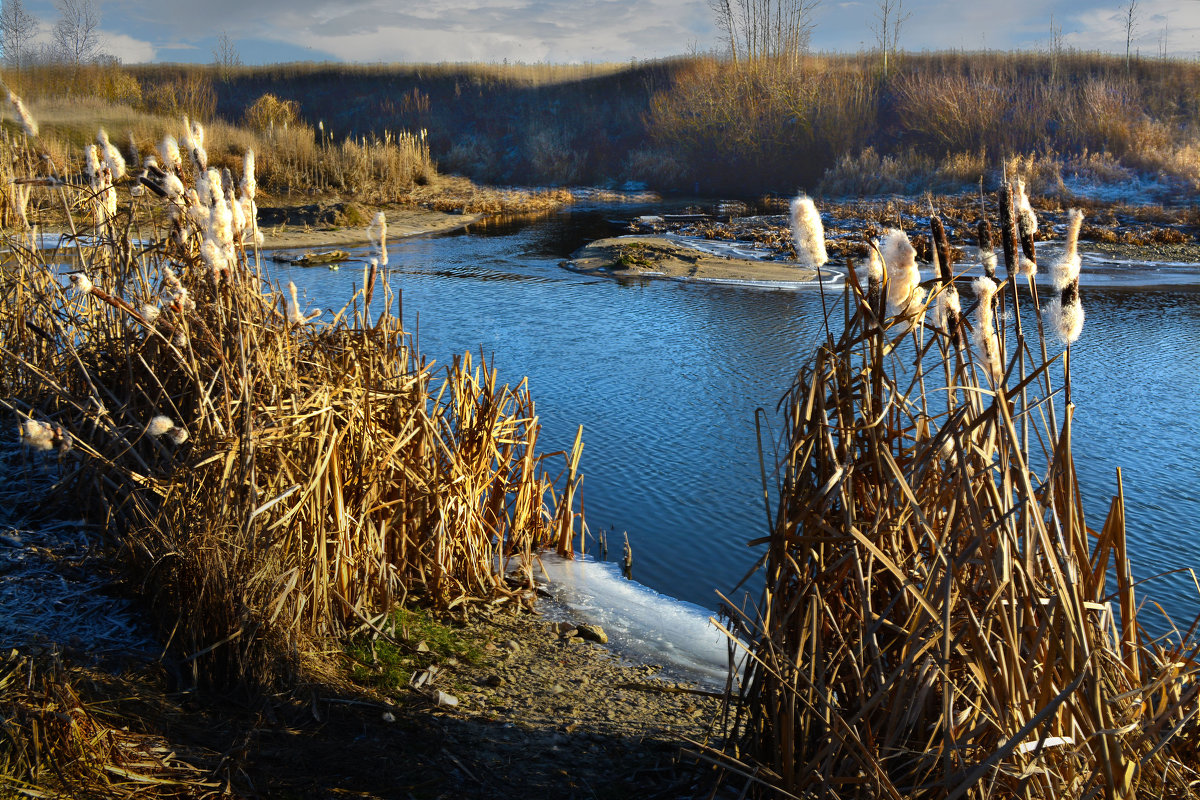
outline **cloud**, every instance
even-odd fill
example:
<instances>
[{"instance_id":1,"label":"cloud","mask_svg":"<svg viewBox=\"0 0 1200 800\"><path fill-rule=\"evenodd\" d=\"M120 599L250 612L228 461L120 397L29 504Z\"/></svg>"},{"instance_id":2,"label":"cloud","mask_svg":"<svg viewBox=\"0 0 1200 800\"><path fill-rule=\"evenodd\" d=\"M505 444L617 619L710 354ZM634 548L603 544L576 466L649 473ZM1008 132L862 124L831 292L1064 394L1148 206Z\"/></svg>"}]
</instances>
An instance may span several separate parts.
<instances>
[{"instance_id":1,"label":"cloud","mask_svg":"<svg viewBox=\"0 0 1200 800\"><path fill-rule=\"evenodd\" d=\"M105 53L117 57L123 63L144 63L153 61L156 57L157 51L156 47L150 43L136 39L126 34L100 31L101 48Z\"/></svg>"}]
</instances>

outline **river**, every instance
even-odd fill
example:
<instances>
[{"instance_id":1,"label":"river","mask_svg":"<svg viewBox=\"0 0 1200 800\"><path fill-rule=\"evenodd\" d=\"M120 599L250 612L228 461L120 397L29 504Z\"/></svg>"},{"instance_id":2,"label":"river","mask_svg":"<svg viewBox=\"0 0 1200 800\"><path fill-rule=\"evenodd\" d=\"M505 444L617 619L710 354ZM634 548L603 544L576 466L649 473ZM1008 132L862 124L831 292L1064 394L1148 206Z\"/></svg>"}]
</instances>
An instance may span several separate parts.
<instances>
[{"instance_id":1,"label":"river","mask_svg":"<svg viewBox=\"0 0 1200 800\"><path fill-rule=\"evenodd\" d=\"M623 533L630 535L636 580L655 591L711 609L718 607L716 591L731 592L760 554L745 543L766 531L754 420L757 407L772 410L821 335L819 292L666 281L620 282L568 272L558 264L585 241L616 233L605 217L628 217L638 211L577 208L533 224L389 243L391 287L402 293L405 325L418 331L420 352L445 364L454 353L483 351L509 383L527 376L543 427L542 450L569 449L577 426L584 425L583 500L589 527L607 532L611 558L619 557ZM1200 286L1198 266L1122 264L1085 254L1083 301L1088 316L1082 339L1072 350L1076 411L1075 454L1090 525L1098 529L1116 487L1115 470L1123 467L1129 530L1137 575L1144 577L1177 570L1143 588L1186 627L1200 608L1200 591L1187 569L1200 567L1200 424ZM339 309L362 276L360 260L337 270L271 265L273 277L294 281L315 307ZM779 437L777 428L764 435L768 447Z\"/></svg>"}]
</instances>

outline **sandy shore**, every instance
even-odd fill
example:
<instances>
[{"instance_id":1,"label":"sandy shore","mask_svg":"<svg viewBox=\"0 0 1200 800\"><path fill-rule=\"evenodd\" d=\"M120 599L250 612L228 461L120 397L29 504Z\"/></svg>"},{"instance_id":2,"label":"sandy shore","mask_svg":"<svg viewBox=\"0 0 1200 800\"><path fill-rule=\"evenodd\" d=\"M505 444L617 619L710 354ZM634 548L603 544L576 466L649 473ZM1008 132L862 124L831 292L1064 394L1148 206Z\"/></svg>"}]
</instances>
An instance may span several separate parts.
<instances>
[{"instance_id":1,"label":"sandy shore","mask_svg":"<svg viewBox=\"0 0 1200 800\"><path fill-rule=\"evenodd\" d=\"M587 274L604 274L616 277L636 277L751 282L794 282L816 280L817 272L789 262L774 262L712 255L660 235L638 235L603 239L593 242L574 253L572 259L564 264L568 269Z\"/></svg>"},{"instance_id":2,"label":"sandy shore","mask_svg":"<svg viewBox=\"0 0 1200 800\"><path fill-rule=\"evenodd\" d=\"M264 236L264 249L325 249L368 244L367 226L317 226L286 224L261 226ZM486 214L458 214L441 212L419 207L386 208L388 228L387 236L389 240L451 231L482 220Z\"/></svg>"}]
</instances>

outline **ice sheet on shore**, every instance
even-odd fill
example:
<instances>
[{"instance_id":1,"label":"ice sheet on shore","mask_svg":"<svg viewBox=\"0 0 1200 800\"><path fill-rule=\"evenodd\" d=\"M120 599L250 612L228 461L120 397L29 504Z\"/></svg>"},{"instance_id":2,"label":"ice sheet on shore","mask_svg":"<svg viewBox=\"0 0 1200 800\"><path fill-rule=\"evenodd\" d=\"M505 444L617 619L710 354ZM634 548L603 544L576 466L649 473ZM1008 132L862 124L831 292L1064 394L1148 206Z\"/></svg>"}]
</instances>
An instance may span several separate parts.
<instances>
[{"instance_id":1,"label":"ice sheet on shore","mask_svg":"<svg viewBox=\"0 0 1200 800\"><path fill-rule=\"evenodd\" d=\"M623 577L617 564L590 560L572 561L545 554L542 560L551 593L560 609L542 607L550 618L560 614L571 622L600 624L608 634L610 647L632 660L661 665L667 672L714 687L723 687L728 673L729 639L709 621L713 614L706 609L659 593L641 584Z\"/></svg>"}]
</instances>

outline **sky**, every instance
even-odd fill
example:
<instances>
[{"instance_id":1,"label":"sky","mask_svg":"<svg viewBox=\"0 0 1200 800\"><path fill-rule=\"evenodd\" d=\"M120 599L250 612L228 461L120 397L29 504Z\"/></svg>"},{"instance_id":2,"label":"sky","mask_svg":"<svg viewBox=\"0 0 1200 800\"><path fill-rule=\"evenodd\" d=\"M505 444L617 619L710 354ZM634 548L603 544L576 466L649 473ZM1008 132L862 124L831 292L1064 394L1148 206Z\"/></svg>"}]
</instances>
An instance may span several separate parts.
<instances>
[{"instance_id":1,"label":"sky","mask_svg":"<svg viewBox=\"0 0 1200 800\"><path fill-rule=\"evenodd\" d=\"M212 62L218 36L227 35L246 65L296 61L397 62L623 62L718 50L722 47L707 0L408 0L90 0L99 11L104 51L126 62ZM907 18L899 32L902 50L986 50L1047 49L1051 37L1051 17L1065 47L1125 53L1125 0L1094 2L1090 0L902 0ZM1200 0L1137 0L1134 48L1147 56L1200 57ZM878 0L821 0L813 14L813 50L850 52L872 48ZM46 36L58 15L53 0L23 0L27 11L39 19Z\"/></svg>"}]
</instances>

